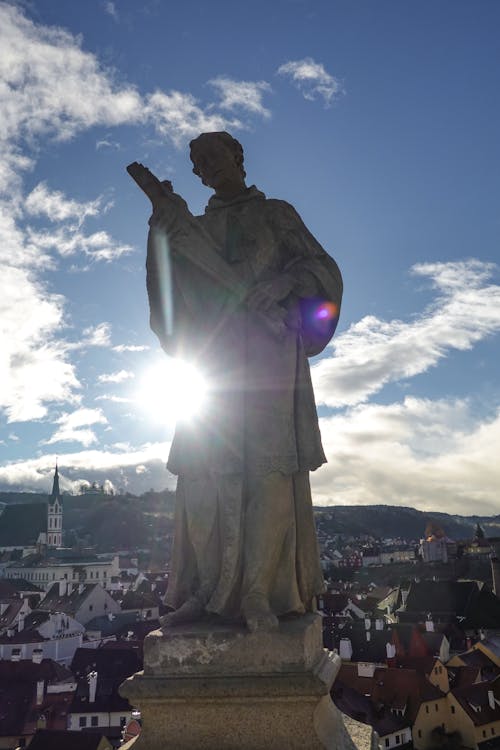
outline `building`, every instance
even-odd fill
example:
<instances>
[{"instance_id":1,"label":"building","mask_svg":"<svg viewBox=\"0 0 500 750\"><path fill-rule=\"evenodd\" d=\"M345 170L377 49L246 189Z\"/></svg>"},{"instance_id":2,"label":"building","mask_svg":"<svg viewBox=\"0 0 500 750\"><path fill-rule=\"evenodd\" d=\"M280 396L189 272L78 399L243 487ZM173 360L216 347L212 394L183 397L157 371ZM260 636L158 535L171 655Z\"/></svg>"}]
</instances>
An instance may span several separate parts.
<instances>
[{"instance_id":1,"label":"building","mask_svg":"<svg viewBox=\"0 0 500 750\"><path fill-rule=\"evenodd\" d=\"M46 543L49 548L56 548L62 546L63 516L63 509L59 486L58 466L56 464L51 495L49 497L47 515L47 522Z\"/></svg>"},{"instance_id":2,"label":"building","mask_svg":"<svg viewBox=\"0 0 500 750\"><path fill-rule=\"evenodd\" d=\"M48 658L62 664L69 664L77 648L82 645L85 628L82 624L66 614L39 609L35 609L19 624L17 630L11 629L6 630L0 637L0 660L32 659L34 654L41 654L43 658Z\"/></svg>"},{"instance_id":3,"label":"building","mask_svg":"<svg viewBox=\"0 0 500 750\"><path fill-rule=\"evenodd\" d=\"M123 729L132 718L132 708L127 700L121 697L118 691L120 685L127 677L142 669L142 661L137 650L125 646L111 649L101 648L95 650L79 649L74 656L71 668L77 679L77 688L68 713L68 729L73 731L92 730L100 730L109 738L119 738Z\"/></svg>"},{"instance_id":4,"label":"building","mask_svg":"<svg viewBox=\"0 0 500 750\"><path fill-rule=\"evenodd\" d=\"M42 601L40 607L46 610L66 613L84 626L94 618L109 614L117 614L121 611L119 603L98 583L90 584L80 584L73 586L65 581L60 581L53 584Z\"/></svg>"},{"instance_id":5,"label":"building","mask_svg":"<svg viewBox=\"0 0 500 750\"><path fill-rule=\"evenodd\" d=\"M118 566L118 556L114 556L110 559L100 558L94 555L76 554L70 550L59 550L48 556L40 554L29 555L16 562L11 563L4 569L4 576L8 579L23 579L33 583L46 591L56 582L65 582L73 587L83 583L99 583L106 589L111 590L113 586L112 579L119 575Z\"/></svg>"}]
</instances>

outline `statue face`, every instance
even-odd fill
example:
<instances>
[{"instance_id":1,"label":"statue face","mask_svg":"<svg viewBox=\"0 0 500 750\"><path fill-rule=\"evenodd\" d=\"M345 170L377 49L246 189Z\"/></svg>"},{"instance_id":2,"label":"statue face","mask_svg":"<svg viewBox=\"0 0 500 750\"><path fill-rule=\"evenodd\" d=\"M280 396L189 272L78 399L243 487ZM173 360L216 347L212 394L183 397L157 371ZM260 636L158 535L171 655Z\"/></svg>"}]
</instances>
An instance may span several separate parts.
<instances>
[{"instance_id":1,"label":"statue face","mask_svg":"<svg viewBox=\"0 0 500 750\"><path fill-rule=\"evenodd\" d=\"M241 170L231 149L226 146L218 137L210 138L206 137L192 149L191 158L197 169L204 184L214 189L217 195L242 189L245 185Z\"/></svg>"}]
</instances>

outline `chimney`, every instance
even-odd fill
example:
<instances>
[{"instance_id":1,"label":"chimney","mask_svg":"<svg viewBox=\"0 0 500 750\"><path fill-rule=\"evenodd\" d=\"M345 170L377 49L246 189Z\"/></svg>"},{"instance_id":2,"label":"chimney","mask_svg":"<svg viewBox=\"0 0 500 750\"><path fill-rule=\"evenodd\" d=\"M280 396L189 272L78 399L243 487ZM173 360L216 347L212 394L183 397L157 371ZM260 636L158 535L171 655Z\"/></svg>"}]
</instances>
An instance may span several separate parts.
<instances>
[{"instance_id":1,"label":"chimney","mask_svg":"<svg viewBox=\"0 0 500 750\"><path fill-rule=\"evenodd\" d=\"M409 592L409 590L403 590L402 588L400 594L401 592L402 605L404 606L406 603Z\"/></svg>"},{"instance_id":2,"label":"chimney","mask_svg":"<svg viewBox=\"0 0 500 750\"><path fill-rule=\"evenodd\" d=\"M45 685L44 680L39 680L36 684L36 705L39 706L43 703Z\"/></svg>"},{"instance_id":3,"label":"chimney","mask_svg":"<svg viewBox=\"0 0 500 750\"><path fill-rule=\"evenodd\" d=\"M19 619L18 620L18 632L21 632L24 628L24 615L20 615Z\"/></svg>"},{"instance_id":4,"label":"chimney","mask_svg":"<svg viewBox=\"0 0 500 750\"><path fill-rule=\"evenodd\" d=\"M67 589L67 581L65 580L60 580L59 583L59 596L61 597L65 596Z\"/></svg>"},{"instance_id":5,"label":"chimney","mask_svg":"<svg viewBox=\"0 0 500 750\"><path fill-rule=\"evenodd\" d=\"M21 659L21 649L19 648L13 648L11 654L11 661L14 662L19 662Z\"/></svg>"},{"instance_id":6,"label":"chimney","mask_svg":"<svg viewBox=\"0 0 500 750\"><path fill-rule=\"evenodd\" d=\"M42 662L43 658L43 649L39 648L37 648L33 650L32 655L32 662L35 664L39 664Z\"/></svg>"},{"instance_id":7,"label":"chimney","mask_svg":"<svg viewBox=\"0 0 500 750\"><path fill-rule=\"evenodd\" d=\"M425 627L427 632L434 632L434 625L433 620L429 618L430 619L427 619L425 623Z\"/></svg>"},{"instance_id":8,"label":"chimney","mask_svg":"<svg viewBox=\"0 0 500 750\"><path fill-rule=\"evenodd\" d=\"M9 607L9 603L7 602L0 602L0 616L2 616L6 611Z\"/></svg>"},{"instance_id":9,"label":"chimney","mask_svg":"<svg viewBox=\"0 0 500 750\"><path fill-rule=\"evenodd\" d=\"M494 694L493 690L488 690L488 699L489 707L493 710L495 710L496 706Z\"/></svg>"},{"instance_id":10,"label":"chimney","mask_svg":"<svg viewBox=\"0 0 500 750\"><path fill-rule=\"evenodd\" d=\"M94 704L96 697L97 682L98 674L96 671L93 671L88 674L87 680L88 678L89 690L89 702Z\"/></svg>"},{"instance_id":11,"label":"chimney","mask_svg":"<svg viewBox=\"0 0 500 750\"><path fill-rule=\"evenodd\" d=\"M78 594L81 595L83 593L84 589L84 584L82 583L81 582L78 586Z\"/></svg>"}]
</instances>

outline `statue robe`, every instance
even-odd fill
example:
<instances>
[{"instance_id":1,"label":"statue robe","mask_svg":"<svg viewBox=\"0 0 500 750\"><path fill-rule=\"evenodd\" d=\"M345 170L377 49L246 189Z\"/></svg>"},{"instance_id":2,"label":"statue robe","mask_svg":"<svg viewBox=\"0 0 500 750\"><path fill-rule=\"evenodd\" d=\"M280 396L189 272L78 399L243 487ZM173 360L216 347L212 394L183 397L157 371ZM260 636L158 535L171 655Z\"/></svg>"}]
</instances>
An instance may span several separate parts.
<instances>
[{"instance_id":1,"label":"statue robe","mask_svg":"<svg viewBox=\"0 0 500 750\"><path fill-rule=\"evenodd\" d=\"M166 327L158 243L150 237L148 245L147 280L152 326L166 352L193 362L209 382L208 408L192 421L177 425L167 466L178 477L174 545L168 595L169 603L176 608L202 588L207 611L230 615L238 612L241 597L242 565L245 526L253 521L245 513L245 488L249 477L279 473L293 476L293 501L286 535L271 586L270 601L275 614L304 611L323 586L314 522L308 472L325 463L307 357L319 353L334 333L336 316L320 321L314 316L321 302L333 303L329 309L340 309L342 281L337 265L308 231L293 207L283 201L269 200L253 186L229 203L212 196L203 216L176 220L168 232L172 268L173 320L172 334ZM293 292L278 306L284 321L279 336L263 317L240 304L227 313L232 293L182 256L182 243L195 243L203 253L203 238L197 235L195 221L206 231L236 276L249 287L285 273L294 280ZM261 529L272 545L273 513L270 499L267 528Z\"/></svg>"}]
</instances>

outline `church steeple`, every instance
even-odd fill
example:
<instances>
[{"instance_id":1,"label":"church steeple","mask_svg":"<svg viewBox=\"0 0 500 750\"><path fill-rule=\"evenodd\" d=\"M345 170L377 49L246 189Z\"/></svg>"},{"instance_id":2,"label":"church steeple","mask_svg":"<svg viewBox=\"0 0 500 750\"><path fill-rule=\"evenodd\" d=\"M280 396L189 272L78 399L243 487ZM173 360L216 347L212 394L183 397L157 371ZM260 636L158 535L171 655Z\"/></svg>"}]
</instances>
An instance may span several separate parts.
<instances>
[{"instance_id":1,"label":"church steeple","mask_svg":"<svg viewBox=\"0 0 500 750\"><path fill-rule=\"evenodd\" d=\"M47 535L47 543L48 547L61 547L62 543L62 534L63 508L60 493L58 467L57 462L54 475L52 492L48 499Z\"/></svg>"},{"instance_id":2,"label":"church steeple","mask_svg":"<svg viewBox=\"0 0 500 750\"><path fill-rule=\"evenodd\" d=\"M54 474L53 482L53 486L51 494L51 498L59 498L60 496L59 481L58 466L56 461L55 473Z\"/></svg>"}]
</instances>

